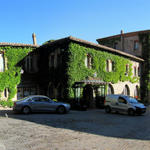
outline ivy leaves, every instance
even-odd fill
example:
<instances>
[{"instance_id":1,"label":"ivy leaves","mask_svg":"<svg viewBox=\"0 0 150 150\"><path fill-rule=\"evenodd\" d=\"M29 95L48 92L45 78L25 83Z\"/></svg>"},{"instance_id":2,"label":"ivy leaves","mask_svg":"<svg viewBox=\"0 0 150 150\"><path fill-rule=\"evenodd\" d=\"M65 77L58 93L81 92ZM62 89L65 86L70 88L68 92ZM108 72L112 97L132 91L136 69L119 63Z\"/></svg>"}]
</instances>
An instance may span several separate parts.
<instances>
[{"instance_id":1,"label":"ivy leaves","mask_svg":"<svg viewBox=\"0 0 150 150\"><path fill-rule=\"evenodd\" d=\"M5 88L8 88L9 92L9 96L8 99L11 100L15 95L17 91L17 84L21 83L20 82L21 77L20 73L20 69L22 68L16 66L17 63L21 60L31 51L33 50L30 48L23 48L7 47L3 47L1 48L4 52L4 56L7 61L7 68L9 69L4 71L6 72L0 72L0 92L4 91Z\"/></svg>"},{"instance_id":2,"label":"ivy leaves","mask_svg":"<svg viewBox=\"0 0 150 150\"><path fill-rule=\"evenodd\" d=\"M124 82L125 81L129 81L133 83L140 81L138 77L133 77L132 74L132 65L129 59L103 51L96 50L92 48L88 48L75 43L71 43L70 42L68 51L69 51L68 71L67 73L69 77L68 86L69 88L73 88L72 87L75 81L76 82L84 79L88 76L93 76L93 73L97 72L97 77L101 79L106 82L116 83L120 81ZM93 59L92 63L92 67L93 68L89 69L85 66L85 61L87 54L89 54L91 55ZM114 67L113 71L110 72L106 71L106 61L109 60L110 60L114 62ZM129 64L129 68L128 75L124 74L126 73L126 65ZM73 95L72 91L70 94Z\"/></svg>"}]
</instances>

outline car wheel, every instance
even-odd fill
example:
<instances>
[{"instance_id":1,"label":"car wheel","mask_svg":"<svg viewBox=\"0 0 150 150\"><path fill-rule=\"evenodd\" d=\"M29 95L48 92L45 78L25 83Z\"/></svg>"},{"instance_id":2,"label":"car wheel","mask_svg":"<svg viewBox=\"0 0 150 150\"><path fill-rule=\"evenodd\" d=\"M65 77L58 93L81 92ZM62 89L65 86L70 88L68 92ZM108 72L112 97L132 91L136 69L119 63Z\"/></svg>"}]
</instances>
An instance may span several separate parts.
<instances>
[{"instance_id":1,"label":"car wheel","mask_svg":"<svg viewBox=\"0 0 150 150\"><path fill-rule=\"evenodd\" d=\"M112 112L111 111L111 108L108 106L105 107L105 112L108 113Z\"/></svg>"},{"instance_id":2,"label":"car wheel","mask_svg":"<svg viewBox=\"0 0 150 150\"><path fill-rule=\"evenodd\" d=\"M128 111L128 115L133 116L135 115L135 111L133 109L129 109Z\"/></svg>"},{"instance_id":3,"label":"car wheel","mask_svg":"<svg viewBox=\"0 0 150 150\"><path fill-rule=\"evenodd\" d=\"M24 114L28 114L32 111L31 110L28 106L25 106L22 110L22 111Z\"/></svg>"},{"instance_id":4,"label":"car wheel","mask_svg":"<svg viewBox=\"0 0 150 150\"><path fill-rule=\"evenodd\" d=\"M66 110L64 106L59 106L57 109L57 113L62 114L63 114L67 111Z\"/></svg>"}]
</instances>

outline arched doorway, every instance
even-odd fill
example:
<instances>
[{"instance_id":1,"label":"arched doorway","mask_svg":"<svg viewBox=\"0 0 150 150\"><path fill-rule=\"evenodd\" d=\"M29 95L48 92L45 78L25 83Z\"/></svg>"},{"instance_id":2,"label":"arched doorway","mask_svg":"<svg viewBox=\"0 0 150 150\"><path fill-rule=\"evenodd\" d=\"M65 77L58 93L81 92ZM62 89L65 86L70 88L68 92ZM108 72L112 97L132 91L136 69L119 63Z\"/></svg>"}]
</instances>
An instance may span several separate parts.
<instances>
[{"instance_id":1,"label":"arched doorway","mask_svg":"<svg viewBox=\"0 0 150 150\"><path fill-rule=\"evenodd\" d=\"M109 95L110 94L114 94L114 90L111 84L108 85L107 94Z\"/></svg>"},{"instance_id":2,"label":"arched doorway","mask_svg":"<svg viewBox=\"0 0 150 150\"><path fill-rule=\"evenodd\" d=\"M125 85L124 91L124 95L130 96L130 91L128 85Z\"/></svg>"},{"instance_id":3,"label":"arched doorway","mask_svg":"<svg viewBox=\"0 0 150 150\"><path fill-rule=\"evenodd\" d=\"M92 85L89 84L85 86L83 90L83 99L84 103L86 103L88 107L92 107L90 108L94 107L95 103L94 105L93 94L93 89Z\"/></svg>"}]
</instances>

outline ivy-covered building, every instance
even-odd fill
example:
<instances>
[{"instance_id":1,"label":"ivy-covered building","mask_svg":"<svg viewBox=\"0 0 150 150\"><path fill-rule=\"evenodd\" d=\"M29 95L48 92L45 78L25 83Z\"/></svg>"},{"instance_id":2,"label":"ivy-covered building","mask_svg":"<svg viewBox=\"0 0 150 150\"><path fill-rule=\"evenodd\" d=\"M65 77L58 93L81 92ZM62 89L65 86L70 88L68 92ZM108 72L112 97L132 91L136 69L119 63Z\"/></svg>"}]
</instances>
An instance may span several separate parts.
<instances>
[{"instance_id":1,"label":"ivy-covered building","mask_svg":"<svg viewBox=\"0 0 150 150\"><path fill-rule=\"evenodd\" d=\"M12 99L16 100L17 98L17 87L20 82L21 76L21 69L18 65L18 67L15 65L26 56L30 52L35 48L37 47L36 45L28 44L9 43L0 43L0 100L12 100Z\"/></svg>"},{"instance_id":2,"label":"ivy-covered building","mask_svg":"<svg viewBox=\"0 0 150 150\"><path fill-rule=\"evenodd\" d=\"M47 42L46 44L42 45L32 52L25 58L19 64L24 71L20 85L20 92L24 87L28 87L27 95L33 94L32 90L36 94L43 94L48 96L54 98L60 99L65 101L80 102L85 101L91 106L95 105L96 100L103 99L106 94L123 94L132 96L139 97L140 83L139 84L140 75L140 63L143 62L143 59L112 48L90 42L76 38L70 36L62 39ZM22 91L20 97L26 96Z\"/></svg>"},{"instance_id":3,"label":"ivy-covered building","mask_svg":"<svg viewBox=\"0 0 150 150\"><path fill-rule=\"evenodd\" d=\"M122 30L120 34L107 37L98 39L97 40L99 44L102 44L113 48L133 55L144 59L145 60L141 68L141 98L145 100L146 102L150 102L150 30L145 30L141 31L127 33L123 33L123 31Z\"/></svg>"}]
</instances>

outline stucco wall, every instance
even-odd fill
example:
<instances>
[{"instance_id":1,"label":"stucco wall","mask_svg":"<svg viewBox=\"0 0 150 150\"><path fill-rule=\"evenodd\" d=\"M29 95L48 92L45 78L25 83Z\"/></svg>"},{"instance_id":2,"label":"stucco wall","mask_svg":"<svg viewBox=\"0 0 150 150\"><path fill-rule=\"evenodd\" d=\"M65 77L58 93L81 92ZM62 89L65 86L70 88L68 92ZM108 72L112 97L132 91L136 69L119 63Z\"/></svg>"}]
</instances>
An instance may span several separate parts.
<instances>
[{"instance_id":1,"label":"stucco wall","mask_svg":"<svg viewBox=\"0 0 150 150\"><path fill-rule=\"evenodd\" d=\"M135 96L136 87L137 85L140 90L140 82L136 83L132 83L128 81L124 81L126 82L119 82L115 84L111 84L113 88L114 92L114 94L124 94L124 90L126 85L128 86L130 92L130 96L134 96L133 97ZM139 62L131 61L132 65L132 72L134 77L134 67L138 68L138 66L139 68ZM137 70L136 76L138 76L138 69Z\"/></svg>"},{"instance_id":2,"label":"stucco wall","mask_svg":"<svg viewBox=\"0 0 150 150\"><path fill-rule=\"evenodd\" d=\"M139 37L137 36L133 36L131 37L124 37L124 51L131 54L138 56L141 56L142 54L142 45L139 41ZM134 50L134 41L137 41L139 46L140 47L136 50Z\"/></svg>"},{"instance_id":3,"label":"stucco wall","mask_svg":"<svg viewBox=\"0 0 150 150\"><path fill-rule=\"evenodd\" d=\"M124 94L124 89L127 84L128 88L129 86L130 96L135 96L136 85L137 86L139 87L141 85L138 83L133 83L129 82L125 81L127 82L119 82L115 84L111 84L114 90L114 94Z\"/></svg>"}]
</instances>

